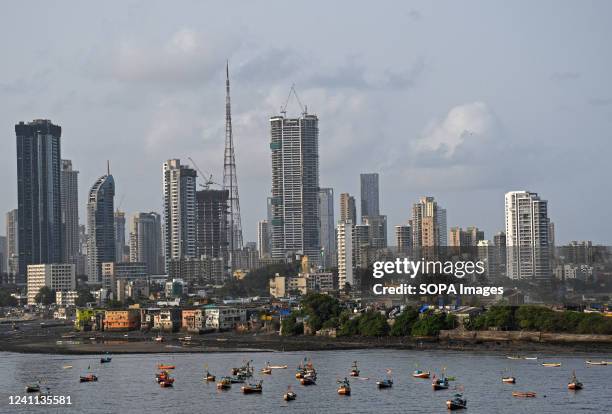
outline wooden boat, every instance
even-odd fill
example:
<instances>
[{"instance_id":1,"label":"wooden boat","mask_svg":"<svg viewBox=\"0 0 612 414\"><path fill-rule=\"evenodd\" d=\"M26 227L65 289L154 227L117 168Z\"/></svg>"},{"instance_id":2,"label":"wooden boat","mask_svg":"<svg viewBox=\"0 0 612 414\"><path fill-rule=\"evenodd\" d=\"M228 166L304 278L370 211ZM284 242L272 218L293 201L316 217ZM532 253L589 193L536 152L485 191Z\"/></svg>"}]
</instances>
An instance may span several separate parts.
<instances>
[{"instance_id":1,"label":"wooden boat","mask_svg":"<svg viewBox=\"0 0 612 414\"><path fill-rule=\"evenodd\" d=\"M536 360L539 358L537 357L526 357L523 359L528 360Z\"/></svg>"},{"instance_id":2,"label":"wooden boat","mask_svg":"<svg viewBox=\"0 0 612 414\"><path fill-rule=\"evenodd\" d=\"M343 395L350 396L351 394L351 389L350 384L348 378L344 378L344 380L338 381L339 386L337 390L338 395Z\"/></svg>"},{"instance_id":3,"label":"wooden boat","mask_svg":"<svg viewBox=\"0 0 612 414\"><path fill-rule=\"evenodd\" d=\"M450 410L466 409L467 407L467 399L463 398L462 394L455 394L452 398L446 401L447 408Z\"/></svg>"},{"instance_id":4,"label":"wooden boat","mask_svg":"<svg viewBox=\"0 0 612 414\"><path fill-rule=\"evenodd\" d=\"M303 370L297 370L295 375L296 379L302 379L306 375L306 371L302 369Z\"/></svg>"},{"instance_id":5,"label":"wooden boat","mask_svg":"<svg viewBox=\"0 0 612 414\"><path fill-rule=\"evenodd\" d=\"M169 387L173 387L174 382L174 378L168 377L159 382L160 387L164 388Z\"/></svg>"},{"instance_id":6,"label":"wooden boat","mask_svg":"<svg viewBox=\"0 0 612 414\"><path fill-rule=\"evenodd\" d=\"M61 368L66 369L70 369L74 367L71 365L65 365Z\"/></svg>"},{"instance_id":7,"label":"wooden boat","mask_svg":"<svg viewBox=\"0 0 612 414\"><path fill-rule=\"evenodd\" d=\"M270 366L269 367L269 368L274 369L286 369L289 367L286 365L272 365Z\"/></svg>"},{"instance_id":8,"label":"wooden boat","mask_svg":"<svg viewBox=\"0 0 612 414\"><path fill-rule=\"evenodd\" d=\"M514 397L525 398L534 398L536 397L536 393L534 392L512 392L512 396Z\"/></svg>"},{"instance_id":9,"label":"wooden boat","mask_svg":"<svg viewBox=\"0 0 612 414\"><path fill-rule=\"evenodd\" d=\"M447 389L449 388L449 384L448 379L444 377L440 378L435 378L434 376L434 379L432 383L432 387L434 391Z\"/></svg>"},{"instance_id":10,"label":"wooden boat","mask_svg":"<svg viewBox=\"0 0 612 414\"><path fill-rule=\"evenodd\" d=\"M235 376L229 377L229 379L232 384L237 383L244 383L246 382L246 378L245 377L241 375L239 375Z\"/></svg>"},{"instance_id":11,"label":"wooden boat","mask_svg":"<svg viewBox=\"0 0 612 414\"><path fill-rule=\"evenodd\" d=\"M110 363L112 359L110 356L107 356L100 358L100 363Z\"/></svg>"},{"instance_id":12,"label":"wooden boat","mask_svg":"<svg viewBox=\"0 0 612 414\"><path fill-rule=\"evenodd\" d=\"M570 390L575 390L573 391L581 390L583 387L583 385L580 381L579 383L574 370L573 375L571 380L568 384L568 389Z\"/></svg>"},{"instance_id":13,"label":"wooden boat","mask_svg":"<svg viewBox=\"0 0 612 414\"><path fill-rule=\"evenodd\" d=\"M300 379L300 383L305 386L314 385L316 385L316 375L309 375L307 374Z\"/></svg>"},{"instance_id":14,"label":"wooden boat","mask_svg":"<svg viewBox=\"0 0 612 414\"><path fill-rule=\"evenodd\" d=\"M262 393L262 389L263 381L259 381L258 383L254 384L250 384L250 383L241 387L241 391L245 394L258 393Z\"/></svg>"},{"instance_id":15,"label":"wooden boat","mask_svg":"<svg viewBox=\"0 0 612 414\"><path fill-rule=\"evenodd\" d=\"M39 383L35 383L33 384L29 384L25 387L25 391L28 393L33 393L40 392L40 385Z\"/></svg>"},{"instance_id":16,"label":"wooden boat","mask_svg":"<svg viewBox=\"0 0 612 414\"><path fill-rule=\"evenodd\" d=\"M269 365L269 363L265 363L267 364L259 371L263 374L269 375L272 374L272 370Z\"/></svg>"},{"instance_id":17,"label":"wooden boat","mask_svg":"<svg viewBox=\"0 0 612 414\"><path fill-rule=\"evenodd\" d=\"M559 367L563 364L559 363L542 363L542 366L547 367Z\"/></svg>"},{"instance_id":18,"label":"wooden boat","mask_svg":"<svg viewBox=\"0 0 612 414\"><path fill-rule=\"evenodd\" d=\"M506 357L508 358L506 359L515 360L519 360L523 358L519 355L511 355Z\"/></svg>"},{"instance_id":19,"label":"wooden boat","mask_svg":"<svg viewBox=\"0 0 612 414\"><path fill-rule=\"evenodd\" d=\"M609 364L609 362L605 361L594 361L588 360L587 359L586 364L591 365L601 366L605 366Z\"/></svg>"},{"instance_id":20,"label":"wooden boat","mask_svg":"<svg viewBox=\"0 0 612 414\"><path fill-rule=\"evenodd\" d=\"M204 377L205 381L212 382L214 382L216 379L217 378L213 375L208 371L207 371Z\"/></svg>"},{"instance_id":21,"label":"wooden boat","mask_svg":"<svg viewBox=\"0 0 612 414\"><path fill-rule=\"evenodd\" d=\"M377 385L379 389L383 389L390 388L393 386L393 381L390 379L384 379L386 380L381 380L376 382Z\"/></svg>"},{"instance_id":22,"label":"wooden boat","mask_svg":"<svg viewBox=\"0 0 612 414\"><path fill-rule=\"evenodd\" d=\"M229 377L223 377L216 385L217 389L222 390L227 390L231 388L231 381Z\"/></svg>"},{"instance_id":23,"label":"wooden boat","mask_svg":"<svg viewBox=\"0 0 612 414\"><path fill-rule=\"evenodd\" d=\"M507 376L509 377L502 377L502 382L504 383L515 384L516 382L516 378L512 376Z\"/></svg>"},{"instance_id":24,"label":"wooden boat","mask_svg":"<svg viewBox=\"0 0 612 414\"><path fill-rule=\"evenodd\" d=\"M80 376L80 382L94 382L98 381L98 377L95 375L91 373L88 374L84 376Z\"/></svg>"},{"instance_id":25,"label":"wooden boat","mask_svg":"<svg viewBox=\"0 0 612 414\"><path fill-rule=\"evenodd\" d=\"M358 377L360 373L360 371L358 368L357 361L353 361L353 364L351 369L350 376L354 377Z\"/></svg>"},{"instance_id":26,"label":"wooden boat","mask_svg":"<svg viewBox=\"0 0 612 414\"><path fill-rule=\"evenodd\" d=\"M294 391L293 393L291 386L288 386L287 391L283 396L283 399L286 401L292 401L296 399L297 395Z\"/></svg>"},{"instance_id":27,"label":"wooden boat","mask_svg":"<svg viewBox=\"0 0 612 414\"><path fill-rule=\"evenodd\" d=\"M163 370L171 370L176 368L175 365L159 364L158 367L158 369Z\"/></svg>"},{"instance_id":28,"label":"wooden boat","mask_svg":"<svg viewBox=\"0 0 612 414\"><path fill-rule=\"evenodd\" d=\"M430 373L428 370L427 372L419 370L415 370L412 375L413 377L418 378L426 379L430 377Z\"/></svg>"}]
</instances>

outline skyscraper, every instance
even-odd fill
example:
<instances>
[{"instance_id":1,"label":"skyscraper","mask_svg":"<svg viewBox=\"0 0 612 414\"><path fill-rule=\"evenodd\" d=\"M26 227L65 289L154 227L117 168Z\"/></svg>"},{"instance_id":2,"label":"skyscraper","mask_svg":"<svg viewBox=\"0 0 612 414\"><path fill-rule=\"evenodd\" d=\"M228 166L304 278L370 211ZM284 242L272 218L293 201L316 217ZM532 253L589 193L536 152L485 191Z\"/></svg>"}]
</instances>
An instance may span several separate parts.
<instances>
[{"instance_id":1,"label":"skyscraper","mask_svg":"<svg viewBox=\"0 0 612 414\"><path fill-rule=\"evenodd\" d=\"M62 261L63 244L61 214L61 181L60 177L61 151L60 139L61 135L61 127L52 123L48 120L39 119L28 123L21 122L15 126L17 146L18 215L19 234L18 239L18 271L22 282L27 272L27 264L58 263Z\"/></svg>"},{"instance_id":2,"label":"skyscraper","mask_svg":"<svg viewBox=\"0 0 612 414\"><path fill-rule=\"evenodd\" d=\"M65 263L71 263L76 264L78 253L79 255L79 224L78 201L78 176L79 172L73 169L71 160L62 160L61 165L61 195L62 227L64 243L63 259Z\"/></svg>"},{"instance_id":3,"label":"skyscraper","mask_svg":"<svg viewBox=\"0 0 612 414\"><path fill-rule=\"evenodd\" d=\"M340 221L345 221L350 220L353 224L357 224L357 218L355 198L348 193L340 193Z\"/></svg>"},{"instance_id":4,"label":"skyscraper","mask_svg":"<svg viewBox=\"0 0 612 414\"><path fill-rule=\"evenodd\" d=\"M287 118L283 115L270 117L271 135L270 147L272 154L272 205L273 209L272 228L272 257L276 259L284 259L287 255L300 252L308 256L312 264L318 264L320 247L318 198L319 190L318 119L316 115L307 114L305 110L300 118Z\"/></svg>"},{"instance_id":5,"label":"skyscraper","mask_svg":"<svg viewBox=\"0 0 612 414\"><path fill-rule=\"evenodd\" d=\"M125 213L118 210L116 210L114 214L115 241L115 260L118 262L125 262L124 257L125 248L126 244L126 222Z\"/></svg>"},{"instance_id":6,"label":"skyscraper","mask_svg":"<svg viewBox=\"0 0 612 414\"><path fill-rule=\"evenodd\" d=\"M414 248L447 246L446 210L440 207L433 197L422 197L419 201L413 205L411 222L413 245Z\"/></svg>"},{"instance_id":7,"label":"skyscraper","mask_svg":"<svg viewBox=\"0 0 612 414\"><path fill-rule=\"evenodd\" d=\"M480 230L475 226L471 226L464 230L460 227L452 227L449 231L449 246L458 247L474 247L478 245L478 242L484 240L484 232Z\"/></svg>"},{"instance_id":8,"label":"skyscraper","mask_svg":"<svg viewBox=\"0 0 612 414\"><path fill-rule=\"evenodd\" d=\"M268 220L262 220L258 222L257 231L257 235L258 239L257 243L259 258L266 258L270 257L270 236L269 224Z\"/></svg>"},{"instance_id":9,"label":"skyscraper","mask_svg":"<svg viewBox=\"0 0 612 414\"><path fill-rule=\"evenodd\" d=\"M344 289L347 285L352 286L355 284L354 275L356 263L355 250L355 224L348 220L344 221L340 220L338 224L337 229L338 275L339 289Z\"/></svg>"},{"instance_id":10,"label":"skyscraper","mask_svg":"<svg viewBox=\"0 0 612 414\"><path fill-rule=\"evenodd\" d=\"M180 159L171 159L163 163L164 216L164 234L166 270L169 260L176 260L186 257L195 257L197 253L196 196L196 179L197 175L196 170L180 164Z\"/></svg>"},{"instance_id":11,"label":"skyscraper","mask_svg":"<svg viewBox=\"0 0 612 414\"><path fill-rule=\"evenodd\" d=\"M8 254L7 237L5 236L0 236L0 275L6 274L7 272L7 267L8 259L7 261Z\"/></svg>"},{"instance_id":12,"label":"skyscraper","mask_svg":"<svg viewBox=\"0 0 612 414\"><path fill-rule=\"evenodd\" d=\"M161 219L159 214L154 212L144 213L146 212L139 212L134 214L131 221L130 238L130 262L145 263L148 274L155 275L163 274L164 270L164 266L162 248L161 225Z\"/></svg>"},{"instance_id":13,"label":"skyscraper","mask_svg":"<svg viewBox=\"0 0 612 414\"><path fill-rule=\"evenodd\" d=\"M410 225L396 225L395 228L395 233L396 245L398 253L404 254L408 253L412 245L412 233Z\"/></svg>"},{"instance_id":14,"label":"skyscraper","mask_svg":"<svg viewBox=\"0 0 612 414\"><path fill-rule=\"evenodd\" d=\"M335 266L337 256L336 249L336 243L337 243L335 231L334 206L334 197L332 188L321 188L319 191L319 209L320 231L320 235L322 254L322 259L321 266L326 270Z\"/></svg>"},{"instance_id":15,"label":"skyscraper","mask_svg":"<svg viewBox=\"0 0 612 414\"><path fill-rule=\"evenodd\" d=\"M380 214L379 207L379 173L362 173L360 176L361 209L362 218L365 216L377 216Z\"/></svg>"},{"instance_id":16,"label":"skyscraper","mask_svg":"<svg viewBox=\"0 0 612 414\"><path fill-rule=\"evenodd\" d=\"M230 266L233 271L234 265L231 259L234 253L242 249L243 241L239 197L233 136L231 113L230 91L229 70L229 66L227 63L226 68L226 118L225 141L224 164L223 189L228 191L229 195L228 203L229 205L229 232L228 236L230 256Z\"/></svg>"},{"instance_id":17,"label":"skyscraper","mask_svg":"<svg viewBox=\"0 0 612 414\"><path fill-rule=\"evenodd\" d=\"M113 177L108 170L106 175L101 176L94 184L89 193L87 208L88 240L87 246L88 262L88 280L90 284L97 284L102 282L102 263L107 262L116 262L116 256L114 214L114 205L115 185Z\"/></svg>"},{"instance_id":18,"label":"skyscraper","mask_svg":"<svg viewBox=\"0 0 612 414\"><path fill-rule=\"evenodd\" d=\"M7 248L7 271L9 275L14 276L18 274L18 236L19 232L18 221L18 209L13 209L6 214L6 226Z\"/></svg>"},{"instance_id":19,"label":"skyscraper","mask_svg":"<svg viewBox=\"0 0 612 414\"><path fill-rule=\"evenodd\" d=\"M525 191L513 191L505 194L505 216L507 259L507 276L513 279L525 279L546 280L551 277L549 241L549 222L547 207L547 201L540 198L537 193Z\"/></svg>"},{"instance_id":20,"label":"skyscraper","mask_svg":"<svg viewBox=\"0 0 612 414\"><path fill-rule=\"evenodd\" d=\"M196 192L197 204L197 256L208 256L212 258L223 258L227 264L228 256L228 248L229 244L227 232L229 228L228 223L228 207L229 190L223 190L205 189Z\"/></svg>"},{"instance_id":21,"label":"skyscraper","mask_svg":"<svg viewBox=\"0 0 612 414\"><path fill-rule=\"evenodd\" d=\"M363 224L369 227L369 246L374 249L383 249L387 247L387 219L386 215L371 215L367 216L362 216Z\"/></svg>"}]
</instances>

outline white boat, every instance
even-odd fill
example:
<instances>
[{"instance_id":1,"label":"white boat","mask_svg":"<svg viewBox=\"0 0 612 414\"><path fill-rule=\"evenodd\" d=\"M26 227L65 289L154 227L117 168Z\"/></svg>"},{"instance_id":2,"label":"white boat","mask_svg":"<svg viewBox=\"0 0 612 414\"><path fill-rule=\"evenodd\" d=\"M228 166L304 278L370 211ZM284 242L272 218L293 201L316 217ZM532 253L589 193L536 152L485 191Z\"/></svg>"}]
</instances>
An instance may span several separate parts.
<instances>
[{"instance_id":1,"label":"white boat","mask_svg":"<svg viewBox=\"0 0 612 414\"><path fill-rule=\"evenodd\" d=\"M594 361L588 360L587 359L586 364L591 365L605 366L611 363L608 362L606 361Z\"/></svg>"}]
</instances>

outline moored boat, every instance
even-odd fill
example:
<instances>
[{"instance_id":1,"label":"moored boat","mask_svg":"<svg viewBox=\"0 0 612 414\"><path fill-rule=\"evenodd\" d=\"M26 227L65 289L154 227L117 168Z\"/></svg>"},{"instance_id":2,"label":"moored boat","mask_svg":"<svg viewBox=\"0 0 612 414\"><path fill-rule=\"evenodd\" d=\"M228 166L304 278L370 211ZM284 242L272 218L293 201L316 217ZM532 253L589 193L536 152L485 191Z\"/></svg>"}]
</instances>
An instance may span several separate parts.
<instances>
[{"instance_id":1,"label":"moored boat","mask_svg":"<svg viewBox=\"0 0 612 414\"><path fill-rule=\"evenodd\" d=\"M542 363L542 366L547 367L559 367L563 364L559 363Z\"/></svg>"},{"instance_id":2,"label":"moored boat","mask_svg":"<svg viewBox=\"0 0 612 414\"><path fill-rule=\"evenodd\" d=\"M25 387L25 391L28 393L31 393L40 392L40 384L38 383L32 383L34 384L29 384Z\"/></svg>"},{"instance_id":3,"label":"moored boat","mask_svg":"<svg viewBox=\"0 0 612 414\"><path fill-rule=\"evenodd\" d=\"M360 375L360 371L358 368L357 361L353 361L353 363L351 369L350 376L354 377L358 377Z\"/></svg>"},{"instance_id":4,"label":"moored boat","mask_svg":"<svg viewBox=\"0 0 612 414\"><path fill-rule=\"evenodd\" d=\"M583 388L583 384L578 380L574 370L572 378L568 384L568 388L569 390L573 390L575 391L580 390Z\"/></svg>"},{"instance_id":5,"label":"moored boat","mask_svg":"<svg viewBox=\"0 0 612 414\"><path fill-rule=\"evenodd\" d=\"M230 389L231 387L231 381L229 377L224 377L219 381L218 381L216 385L217 389L224 390Z\"/></svg>"},{"instance_id":6,"label":"moored boat","mask_svg":"<svg viewBox=\"0 0 612 414\"><path fill-rule=\"evenodd\" d=\"M300 383L305 386L314 385L316 385L316 375L311 375L307 374L300 379Z\"/></svg>"},{"instance_id":7,"label":"moored boat","mask_svg":"<svg viewBox=\"0 0 612 414\"><path fill-rule=\"evenodd\" d=\"M609 364L609 362L605 361L594 361L588 360L587 359L586 364L590 365L605 366Z\"/></svg>"},{"instance_id":8,"label":"moored boat","mask_svg":"<svg viewBox=\"0 0 612 414\"><path fill-rule=\"evenodd\" d=\"M286 365L272 365L270 366L269 367L269 368L274 369L286 369L289 367Z\"/></svg>"},{"instance_id":9,"label":"moored boat","mask_svg":"<svg viewBox=\"0 0 612 414\"><path fill-rule=\"evenodd\" d=\"M288 386L287 391L283 396L283 399L286 401L291 401L296 399L297 395L294 391L293 393L291 386Z\"/></svg>"},{"instance_id":10,"label":"moored boat","mask_svg":"<svg viewBox=\"0 0 612 414\"><path fill-rule=\"evenodd\" d=\"M512 392L512 396L514 397L525 398L535 398L537 393L528 391L526 392L520 392L516 391L518 392Z\"/></svg>"},{"instance_id":11,"label":"moored boat","mask_svg":"<svg viewBox=\"0 0 612 414\"><path fill-rule=\"evenodd\" d=\"M171 370L176 368L176 366L175 365L163 364L159 364L158 367L158 369L163 370Z\"/></svg>"},{"instance_id":12,"label":"moored boat","mask_svg":"<svg viewBox=\"0 0 612 414\"><path fill-rule=\"evenodd\" d=\"M506 377L502 377L502 382L504 383L515 384L516 382L516 378L512 376L508 376Z\"/></svg>"},{"instance_id":13,"label":"moored boat","mask_svg":"<svg viewBox=\"0 0 612 414\"><path fill-rule=\"evenodd\" d=\"M448 389L449 387L449 383L448 379L444 377L440 378L435 378L435 375L432 382L432 387L434 391Z\"/></svg>"},{"instance_id":14,"label":"moored boat","mask_svg":"<svg viewBox=\"0 0 612 414\"><path fill-rule=\"evenodd\" d=\"M160 381L159 382L160 387L164 388L169 387L173 387L174 382L174 378L172 378L168 376L168 377Z\"/></svg>"},{"instance_id":15,"label":"moored boat","mask_svg":"<svg viewBox=\"0 0 612 414\"><path fill-rule=\"evenodd\" d=\"M269 375L272 374L272 369L269 365L269 362L265 363L267 364L259 371L263 374Z\"/></svg>"},{"instance_id":16,"label":"moored boat","mask_svg":"<svg viewBox=\"0 0 612 414\"><path fill-rule=\"evenodd\" d=\"M412 375L413 377L418 378L426 379L430 377L430 372L428 371L426 372L418 369L414 371Z\"/></svg>"},{"instance_id":17,"label":"moored boat","mask_svg":"<svg viewBox=\"0 0 612 414\"><path fill-rule=\"evenodd\" d=\"M381 380L376 382L377 385L379 389L391 388L393 385L393 381L390 379L384 379L386 380Z\"/></svg>"},{"instance_id":18,"label":"moored boat","mask_svg":"<svg viewBox=\"0 0 612 414\"><path fill-rule=\"evenodd\" d=\"M98 381L98 377L95 375L91 373L89 373L84 376L80 376L80 382L94 382Z\"/></svg>"},{"instance_id":19,"label":"moored boat","mask_svg":"<svg viewBox=\"0 0 612 414\"><path fill-rule=\"evenodd\" d=\"M351 389L350 384L348 378L345 377L344 380L339 380L338 382L339 386L337 390L338 395L343 395L350 396L351 394Z\"/></svg>"},{"instance_id":20,"label":"moored boat","mask_svg":"<svg viewBox=\"0 0 612 414\"><path fill-rule=\"evenodd\" d=\"M241 387L241 391L245 394L258 393L262 393L262 390L263 382L261 379L260 381L254 384L250 383Z\"/></svg>"},{"instance_id":21,"label":"moored boat","mask_svg":"<svg viewBox=\"0 0 612 414\"><path fill-rule=\"evenodd\" d=\"M452 398L446 401L447 408L450 410L466 409L467 407L467 399L466 399L461 395L463 394L455 394Z\"/></svg>"},{"instance_id":22,"label":"moored boat","mask_svg":"<svg viewBox=\"0 0 612 414\"><path fill-rule=\"evenodd\" d=\"M523 358L519 355L509 355L511 356L507 356L507 359L515 360L519 360Z\"/></svg>"},{"instance_id":23,"label":"moored boat","mask_svg":"<svg viewBox=\"0 0 612 414\"><path fill-rule=\"evenodd\" d=\"M107 356L100 358L100 363L110 363L112 361L112 357L111 357L107 355Z\"/></svg>"},{"instance_id":24,"label":"moored boat","mask_svg":"<svg viewBox=\"0 0 612 414\"><path fill-rule=\"evenodd\" d=\"M204 377L205 381L212 382L214 382L216 379L215 375L212 374L208 371L206 371L206 373Z\"/></svg>"}]
</instances>

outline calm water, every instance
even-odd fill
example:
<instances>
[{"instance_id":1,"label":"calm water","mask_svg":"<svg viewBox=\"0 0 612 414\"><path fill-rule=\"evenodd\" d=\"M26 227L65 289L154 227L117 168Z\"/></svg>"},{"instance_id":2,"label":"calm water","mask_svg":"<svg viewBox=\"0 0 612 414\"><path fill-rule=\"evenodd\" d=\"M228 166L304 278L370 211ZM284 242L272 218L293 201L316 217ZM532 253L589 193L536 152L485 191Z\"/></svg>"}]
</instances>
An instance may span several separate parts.
<instances>
[{"instance_id":1,"label":"calm water","mask_svg":"<svg viewBox=\"0 0 612 414\"><path fill-rule=\"evenodd\" d=\"M398 413L402 412L425 413L446 413L445 400L456 391L432 391L430 380L413 379L410 375L416 367L438 373L446 366L447 374L458 378L450 384L464 386L464 394L468 400L468 413L543 413L610 412L612 366L586 367L585 359L612 360L610 355L573 356L569 355L560 357L540 354L538 361L510 360L499 354L457 353L442 351L361 350L357 351L192 354L160 355L150 354L113 356L112 363L101 365L97 356L32 355L0 353L0 413L52 412L73 413L205 412L209 413L262 412ZM286 370L273 370L273 374L264 376L264 390L262 395L242 395L239 384L234 384L230 391L216 391L215 383L202 382L203 367L206 362L211 372L219 377L228 374L231 367L239 366L244 359L253 359L257 370L268 360L273 365L290 365ZM9 395L24 395L24 385L40 377L50 386L52 395L71 395L73 404L70 408L62 407L8 406ZM295 367L305 355L311 358L318 372L317 386L302 387L294 377ZM351 379L352 394L349 398L336 394L336 378L348 376L352 360L359 360L362 379ZM155 381L156 365L161 362L175 364L175 388L161 389ZM386 368L393 368L394 388L378 391L375 380L384 377ZM576 393L568 391L566 385L573 369L586 388ZM87 370L88 364L99 377L98 383L80 383L78 377ZM513 390L537 391L539 397L531 399L518 399L511 396ZM287 403L281 398L288 385L292 385L298 395L297 400ZM500 377L505 368L518 379L516 385L501 384ZM540 365L542 361L562 362L561 368L545 368ZM61 369L66 364L74 365L72 369Z\"/></svg>"}]
</instances>

